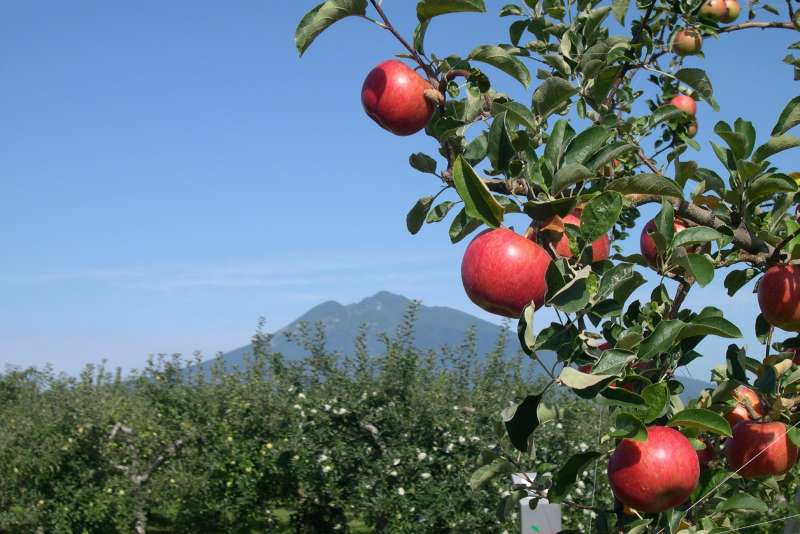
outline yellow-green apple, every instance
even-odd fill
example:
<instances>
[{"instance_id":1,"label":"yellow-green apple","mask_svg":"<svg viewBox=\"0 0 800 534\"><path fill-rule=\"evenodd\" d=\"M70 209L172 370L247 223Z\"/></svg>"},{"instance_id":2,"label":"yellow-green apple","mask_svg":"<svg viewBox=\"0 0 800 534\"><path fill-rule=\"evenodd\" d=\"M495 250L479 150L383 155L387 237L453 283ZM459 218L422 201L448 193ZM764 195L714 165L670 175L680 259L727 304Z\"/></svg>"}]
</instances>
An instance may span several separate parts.
<instances>
[{"instance_id":1,"label":"yellow-green apple","mask_svg":"<svg viewBox=\"0 0 800 534\"><path fill-rule=\"evenodd\" d=\"M688 499L698 483L700 471L698 456L688 439L680 432L672 428L661 426L649 426L647 430L647 439L644 443L625 438L621 441L611 456L608 465L608 478L615 496L626 506L645 513L659 513L679 505Z\"/></svg>"},{"instance_id":2,"label":"yellow-green apple","mask_svg":"<svg viewBox=\"0 0 800 534\"><path fill-rule=\"evenodd\" d=\"M537 310L544 302L547 287L545 277L551 258L545 250L533 241L517 234L514 231L504 228L486 230L477 235L468 246L462 260L461 269L462 280L466 293L473 302L487 311L508 317L519 317L525 306L533 302Z\"/></svg>"},{"instance_id":3,"label":"yellow-green apple","mask_svg":"<svg viewBox=\"0 0 800 534\"><path fill-rule=\"evenodd\" d=\"M430 83L400 60L388 60L378 65L370 71L363 84L361 95L362 104L366 112L377 124L396 135L405 136L416 133L427 125L434 111L435 105L425 95L425 91L433 89Z\"/></svg>"},{"instance_id":4,"label":"yellow-green apple","mask_svg":"<svg viewBox=\"0 0 800 534\"><path fill-rule=\"evenodd\" d=\"M672 42L672 51L676 54L682 56L693 55L699 53L702 47L702 37L699 31L695 28L683 28L674 35Z\"/></svg>"},{"instance_id":5,"label":"yellow-green apple","mask_svg":"<svg viewBox=\"0 0 800 534\"><path fill-rule=\"evenodd\" d=\"M726 456L730 470L737 472L741 476L746 479L756 478L784 474L794 466L798 458L798 448L792 443L787 434L787 426L781 422L767 422L745 421L739 423L734 427L732 437L728 442L726 448Z\"/></svg>"},{"instance_id":6,"label":"yellow-green apple","mask_svg":"<svg viewBox=\"0 0 800 534\"><path fill-rule=\"evenodd\" d=\"M736 0L725 0L726 14L722 17L720 19L721 22L728 23L734 22L739 16L740 12L740 3Z\"/></svg>"}]
</instances>

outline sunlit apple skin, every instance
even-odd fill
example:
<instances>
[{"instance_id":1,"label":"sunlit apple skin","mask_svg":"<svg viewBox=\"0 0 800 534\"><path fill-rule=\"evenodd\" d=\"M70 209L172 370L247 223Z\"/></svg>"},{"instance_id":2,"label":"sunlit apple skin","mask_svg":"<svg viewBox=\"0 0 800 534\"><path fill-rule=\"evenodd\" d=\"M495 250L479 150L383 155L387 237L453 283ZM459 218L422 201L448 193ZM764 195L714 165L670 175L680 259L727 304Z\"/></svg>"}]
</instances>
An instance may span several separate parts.
<instances>
[{"instance_id":1,"label":"sunlit apple skin","mask_svg":"<svg viewBox=\"0 0 800 534\"><path fill-rule=\"evenodd\" d=\"M699 53L702 47L702 37L699 31L693 28L685 28L678 31L675 35L672 42L672 49L675 54L682 56L693 55Z\"/></svg>"},{"instance_id":2,"label":"sunlit apple skin","mask_svg":"<svg viewBox=\"0 0 800 534\"><path fill-rule=\"evenodd\" d=\"M678 431L668 427L652 426L647 428L648 438L644 443L626 439L621 441L610 458L608 466L608 478L615 496L624 504L633 509L647 513L658 513L674 507L687 500L698 483L700 471L698 456L688 439Z\"/></svg>"},{"instance_id":3,"label":"sunlit apple skin","mask_svg":"<svg viewBox=\"0 0 800 534\"><path fill-rule=\"evenodd\" d=\"M400 136L412 135L425 127L434 112L434 104L424 96L424 90L432 88L431 84L400 60L388 60L376 66L367 76L362 86L361 99L365 111L375 122L388 131Z\"/></svg>"},{"instance_id":4,"label":"sunlit apple skin","mask_svg":"<svg viewBox=\"0 0 800 534\"><path fill-rule=\"evenodd\" d=\"M700 9L699 14L701 17L705 17L717 21L721 21L728 13L728 9L725 0L707 0Z\"/></svg>"},{"instance_id":5,"label":"sunlit apple skin","mask_svg":"<svg viewBox=\"0 0 800 534\"><path fill-rule=\"evenodd\" d=\"M695 115L697 108L696 101L690 96L681 94L676 96L671 99L669 103L676 108L686 113L691 115Z\"/></svg>"},{"instance_id":6,"label":"sunlit apple skin","mask_svg":"<svg viewBox=\"0 0 800 534\"><path fill-rule=\"evenodd\" d=\"M730 411L723 416L733 428L738 423L744 421L749 421L752 419L746 407L743 403L743 399L747 398L754 412L760 416L764 414L764 407L758 395L751 389L745 386L739 386L732 394L733 398L737 401L737 405Z\"/></svg>"},{"instance_id":7,"label":"sunlit apple skin","mask_svg":"<svg viewBox=\"0 0 800 534\"><path fill-rule=\"evenodd\" d=\"M724 16L720 18L720 21L724 23L730 23L735 21L739 17L740 13L740 3L736 0L725 0L726 12Z\"/></svg>"},{"instance_id":8,"label":"sunlit apple skin","mask_svg":"<svg viewBox=\"0 0 800 534\"><path fill-rule=\"evenodd\" d=\"M787 331L800 331L800 267L790 264L786 265L777 265L769 268L760 281L758 291L758 301L762 314L767 321L774 326Z\"/></svg>"},{"instance_id":9,"label":"sunlit apple skin","mask_svg":"<svg viewBox=\"0 0 800 534\"><path fill-rule=\"evenodd\" d=\"M610 239L607 233L592 243L592 262L596 262L608 259L610 251ZM555 251L560 257L569 258L573 256L572 252L569 246L569 239L565 232L562 237L555 246ZM562 218L562 222L580 227L580 210L567 215Z\"/></svg>"},{"instance_id":10,"label":"sunlit apple skin","mask_svg":"<svg viewBox=\"0 0 800 534\"><path fill-rule=\"evenodd\" d=\"M726 448L726 456L730 470L738 472L742 477L748 479L783 474L790 470L798 460L798 449L791 441L786 433L787 429L785 423L775 422L762 423L754 421L745 421L738 424L734 427L732 437L728 442Z\"/></svg>"},{"instance_id":11,"label":"sunlit apple skin","mask_svg":"<svg viewBox=\"0 0 800 534\"><path fill-rule=\"evenodd\" d=\"M533 302L537 310L544 303L546 288L545 275L551 259L545 250L534 242L508 229L501 228L486 230L477 235L468 246L462 260L461 271L462 280L466 293L475 304L487 311L503 316L515 318L519 317L525 306Z\"/></svg>"}]
</instances>

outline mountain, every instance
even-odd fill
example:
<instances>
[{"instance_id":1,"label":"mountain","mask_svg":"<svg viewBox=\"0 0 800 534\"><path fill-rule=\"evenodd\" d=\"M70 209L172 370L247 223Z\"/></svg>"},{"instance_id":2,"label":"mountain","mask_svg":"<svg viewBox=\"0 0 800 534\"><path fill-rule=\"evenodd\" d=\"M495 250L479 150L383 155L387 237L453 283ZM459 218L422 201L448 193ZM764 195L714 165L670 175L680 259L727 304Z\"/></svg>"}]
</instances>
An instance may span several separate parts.
<instances>
[{"instance_id":1,"label":"mountain","mask_svg":"<svg viewBox=\"0 0 800 534\"><path fill-rule=\"evenodd\" d=\"M370 354L383 354L384 347L379 338L380 334L394 335L412 301L408 298L385 291L382 291L357 303L344 305L334 301L327 301L312 308L288 325L274 333L270 348L291 360L301 359L309 354L304 348L286 337L287 332L296 332L303 322L313 329L317 324L321 324L326 336L326 345L329 350L352 355L356 338L363 324L367 329L367 349ZM483 355L492 351L501 331L501 326L449 307L420 305L417 312L414 333L416 346L421 349L440 350L444 345L455 349L463 342L465 331L474 326L478 354ZM224 365L229 369L243 364L245 355L253 351L250 344L223 354ZM694 397L709 384L700 380L680 377L686 388L682 397L687 398ZM510 356L516 354L519 349L516 337L512 332L507 341L506 354ZM554 361L554 353L539 353L545 364L551 365ZM207 368L211 362L205 362Z\"/></svg>"},{"instance_id":2,"label":"mountain","mask_svg":"<svg viewBox=\"0 0 800 534\"><path fill-rule=\"evenodd\" d=\"M370 354L381 354L385 349L378 336L383 333L393 336L412 302L409 298L383 291L356 303L344 305L334 301L325 302L314 307L285 327L275 332L271 344L271 349L282 353L286 359L299 359L306 356L308 351L284 335L288 332L296 332L302 322L313 329L316 324L321 324L326 335L326 346L330 350L345 354L352 354L356 337L363 324L367 329L367 349ZM463 342L465 334L470 327L475 327L478 354L485 354L493 350L501 330L500 326L460 311L447 307L419 305L414 329L415 345L422 350L437 350L446 345L454 349ZM240 364L245 354L251 352L251 346L247 345L224 354L226 365ZM515 354L519 348L515 335L510 335L508 341L506 351L509 355Z\"/></svg>"}]
</instances>

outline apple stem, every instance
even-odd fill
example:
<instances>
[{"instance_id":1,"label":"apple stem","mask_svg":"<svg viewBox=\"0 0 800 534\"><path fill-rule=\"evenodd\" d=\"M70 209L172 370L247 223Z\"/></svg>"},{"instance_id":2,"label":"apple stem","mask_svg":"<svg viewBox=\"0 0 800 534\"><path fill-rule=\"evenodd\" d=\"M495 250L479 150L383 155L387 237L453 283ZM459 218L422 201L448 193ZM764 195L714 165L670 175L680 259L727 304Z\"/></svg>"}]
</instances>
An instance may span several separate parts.
<instances>
[{"instance_id":1,"label":"apple stem","mask_svg":"<svg viewBox=\"0 0 800 534\"><path fill-rule=\"evenodd\" d=\"M781 250L790 242L795 238L800 235L800 228L799 228L785 237L775 246L774 252L770 256L768 261L772 263L777 263L781 258Z\"/></svg>"}]
</instances>

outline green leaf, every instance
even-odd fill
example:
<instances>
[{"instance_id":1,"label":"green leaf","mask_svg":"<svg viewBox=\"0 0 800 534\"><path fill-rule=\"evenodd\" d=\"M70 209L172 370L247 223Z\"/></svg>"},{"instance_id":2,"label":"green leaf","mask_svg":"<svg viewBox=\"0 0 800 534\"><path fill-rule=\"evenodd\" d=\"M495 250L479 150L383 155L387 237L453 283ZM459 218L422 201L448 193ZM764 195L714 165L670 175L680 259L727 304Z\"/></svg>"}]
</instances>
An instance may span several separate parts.
<instances>
[{"instance_id":1,"label":"green leaf","mask_svg":"<svg viewBox=\"0 0 800 534\"><path fill-rule=\"evenodd\" d=\"M609 382L616 377L613 375L604 375L583 373L571 367L564 367L559 374L558 380L566 386L576 390L581 390L589 388L605 382Z\"/></svg>"},{"instance_id":2,"label":"green leaf","mask_svg":"<svg viewBox=\"0 0 800 534\"><path fill-rule=\"evenodd\" d=\"M648 119L651 127L655 126L662 122L686 117L686 114L669 104L657 108Z\"/></svg>"},{"instance_id":3,"label":"green leaf","mask_svg":"<svg viewBox=\"0 0 800 534\"><path fill-rule=\"evenodd\" d=\"M533 108L543 119L548 117L553 113L559 110L570 101L571 97L579 91L566 80L558 77L553 76L546 79L535 91L533 95Z\"/></svg>"},{"instance_id":4,"label":"green leaf","mask_svg":"<svg viewBox=\"0 0 800 534\"><path fill-rule=\"evenodd\" d=\"M596 172L606 165L624 154L636 149L636 146L632 144L623 142L614 142L604 147L595 154L586 164L587 167Z\"/></svg>"},{"instance_id":5,"label":"green leaf","mask_svg":"<svg viewBox=\"0 0 800 534\"><path fill-rule=\"evenodd\" d=\"M646 404L646 408L631 408L625 410L635 414L643 423L648 424L654 420L664 415L669 407L670 400L670 396L667 384L663 382L659 383L647 385L642 391L641 395L645 400Z\"/></svg>"},{"instance_id":6,"label":"green leaf","mask_svg":"<svg viewBox=\"0 0 800 534\"><path fill-rule=\"evenodd\" d=\"M703 254L697 254L691 253L687 254L686 249L682 247L675 248L672 258L672 261L683 268L691 274L701 287L708 285L713 279L715 270L713 262Z\"/></svg>"},{"instance_id":7,"label":"green leaf","mask_svg":"<svg viewBox=\"0 0 800 534\"><path fill-rule=\"evenodd\" d=\"M646 406L645 400L639 395L622 387L608 387L600 392L606 403L624 408L637 408Z\"/></svg>"},{"instance_id":8,"label":"green leaf","mask_svg":"<svg viewBox=\"0 0 800 534\"><path fill-rule=\"evenodd\" d=\"M723 239L724 237L721 233L716 230L709 227L701 226L687 228L675 234L672 241L672 246L674 247L685 246L690 244L705 243L716 240Z\"/></svg>"},{"instance_id":9,"label":"green leaf","mask_svg":"<svg viewBox=\"0 0 800 534\"><path fill-rule=\"evenodd\" d=\"M533 305L529 304L524 308L519 320L517 332L521 347L526 354L532 355L536 341L536 337L534 329L534 313L535 309Z\"/></svg>"},{"instance_id":10,"label":"green leaf","mask_svg":"<svg viewBox=\"0 0 800 534\"><path fill-rule=\"evenodd\" d=\"M715 412L705 409L697 408L695 409L685 409L673 416L669 421L668 426L677 427L685 427L697 429L704 432L708 432L727 437L731 437L731 429L730 425L722 416Z\"/></svg>"},{"instance_id":11,"label":"green leaf","mask_svg":"<svg viewBox=\"0 0 800 534\"><path fill-rule=\"evenodd\" d=\"M616 416L615 425L616 429L609 434L616 438L625 438L643 442L647 440L647 430L644 424L638 418L631 414L625 413L621 413Z\"/></svg>"},{"instance_id":12,"label":"green leaf","mask_svg":"<svg viewBox=\"0 0 800 534\"><path fill-rule=\"evenodd\" d=\"M588 451L572 455L554 477L552 487L548 493L548 501L555 503L559 503L568 492L570 487L575 483L579 474L585 470L588 465L602 456L599 452Z\"/></svg>"},{"instance_id":13,"label":"green leaf","mask_svg":"<svg viewBox=\"0 0 800 534\"><path fill-rule=\"evenodd\" d=\"M744 135L740 133L731 131L729 125L723 121L719 121L715 126L714 131L728 144L736 159L742 159L746 157L745 154L748 142Z\"/></svg>"},{"instance_id":14,"label":"green leaf","mask_svg":"<svg viewBox=\"0 0 800 534\"><path fill-rule=\"evenodd\" d=\"M688 322L680 333L679 340L698 336L709 335L714 335L725 338L741 338L742 334L738 327L729 321L721 317L696 317Z\"/></svg>"},{"instance_id":15,"label":"green leaf","mask_svg":"<svg viewBox=\"0 0 800 534\"><path fill-rule=\"evenodd\" d=\"M702 69L694 68L683 68L675 73L675 78L689 86L701 97L708 102L715 111L719 111L719 107L713 97L713 89L710 81L706 74Z\"/></svg>"},{"instance_id":16,"label":"green leaf","mask_svg":"<svg viewBox=\"0 0 800 534\"><path fill-rule=\"evenodd\" d=\"M560 168L554 177L550 188L551 194L556 194L560 192L564 189L582 180L593 177L594 173L581 164L575 163L570 163Z\"/></svg>"},{"instance_id":17,"label":"green leaf","mask_svg":"<svg viewBox=\"0 0 800 534\"><path fill-rule=\"evenodd\" d=\"M800 146L800 138L787 134L784 134L772 137L764 144L758 147L753 157L753 161L760 162L765 160L772 155L788 149L794 148Z\"/></svg>"},{"instance_id":18,"label":"green leaf","mask_svg":"<svg viewBox=\"0 0 800 534\"><path fill-rule=\"evenodd\" d=\"M417 16L419 21L423 22L440 15L459 12L485 12L486 8L483 0L422 0L417 5Z\"/></svg>"},{"instance_id":19,"label":"green leaf","mask_svg":"<svg viewBox=\"0 0 800 534\"><path fill-rule=\"evenodd\" d=\"M746 493L737 493L720 503L716 508L717 512L744 511L751 511L765 514L769 512L769 507L761 500Z\"/></svg>"},{"instance_id":20,"label":"green leaf","mask_svg":"<svg viewBox=\"0 0 800 534\"><path fill-rule=\"evenodd\" d=\"M493 108L496 113L506 112L507 117L512 119L526 128L535 130L536 126L534 115L530 109L518 102L510 101L503 103L494 103Z\"/></svg>"},{"instance_id":21,"label":"green leaf","mask_svg":"<svg viewBox=\"0 0 800 534\"><path fill-rule=\"evenodd\" d=\"M498 227L503 221L503 208L492 195L486 186L470 165L460 155L456 160L453 167L453 177L457 192L464 202L466 212L468 216L479 220L492 227Z\"/></svg>"},{"instance_id":22,"label":"green leaf","mask_svg":"<svg viewBox=\"0 0 800 534\"><path fill-rule=\"evenodd\" d=\"M366 16L367 0L329 0L311 9L302 19L295 30L295 44L298 51L301 56L320 33L339 20L351 16Z\"/></svg>"},{"instance_id":23,"label":"green leaf","mask_svg":"<svg viewBox=\"0 0 800 534\"><path fill-rule=\"evenodd\" d=\"M685 323L679 320L664 320L659 323L655 329L641 344L638 353L639 358L643 360L649 359L661 353L667 352L678 339L679 332L684 328Z\"/></svg>"},{"instance_id":24,"label":"green leaf","mask_svg":"<svg viewBox=\"0 0 800 534\"><path fill-rule=\"evenodd\" d=\"M684 197L682 191L676 183L663 176L652 174L640 174L629 177L619 178L611 182L606 189L613 191L617 191L623 194L646 194L680 198Z\"/></svg>"},{"instance_id":25,"label":"green leaf","mask_svg":"<svg viewBox=\"0 0 800 534\"><path fill-rule=\"evenodd\" d=\"M618 21L620 25L624 26L625 22L625 17L628 11L629 7L630 0L613 0L612 5L612 11L614 18Z\"/></svg>"},{"instance_id":26,"label":"green leaf","mask_svg":"<svg viewBox=\"0 0 800 534\"><path fill-rule=\"evenodd\" d=\"M433 158L423 153L414 153L409 158L409 164L415 169L421 172L425 173L436 174L437 163Z\"/></svg>"},{"instance_id":27,"label":"green leaf","mask_svg":"<svg viewBox=\"0 0 800 534\"><path fill-rule=\"evenodd\" d=\"M530 70L519 59L503 47L492 45L483 45L473 49L470 53L468 58L489 64L499 69L513 77L521 83L527 88L531 80Z\"/></svg>"},{"instance_id":28,"label":"green leaf","mask_svg":"<svg viewBox=\"0 0 800 534\"><path fill-rule=\"evenodd\" d=\"M607 191L591 199L584 208L581 217L581 223L580 230L581 234L587 241L591 242L608 233L613 227L617 221L622 210L623 201L622 196L618 192Z\"/></svg>"},{"instance_id":29,"label":"green leaf","mask_svg":"<svg viewBox=\"0 0 800 534\"><path fill-rule=\"evenodd\" d=\"M424 42L425 36L431 19L420 22L415 28L413 35L413 43L414 49L423 54L424 54Z\"/></svg>"},{"instance_id":30,"label":"green leaf","mask_svg":"<svg viewBox=\"0 0 800 534\"><path fill-rule=\"evenodd\" d=\"M433 197L429 196L426 196L419 199L408 213L406 218L407 228L412 235L418 233L425 221L425 219L432 204Z\"/></svg>"},{"instance_id":31,"label":"green leaf","mask_svg":"<svg viewBox=\"0 0 800 534\"><path fill-rule=\"evenodd\" d=\"M789 101L781 113L776 124L771 133L772 136L781 135L785 133L794 126L800 123L800 96L798 96Z\"/></svg>"},{"instance_id":32,"label":"green leaf","mask_svg":"<svg viewBox=\"0 0 800 534\"><path fill-rule=\"evenodd\" d=\"M611 131L601 126L593 126L583 131L574 137L567 148L564 158L564 162L567 166L572 163L584 164L592 155L596 153L611 135Z\"/></svg>"},{"instance_id":33,"label":"green leaf","mask_svg":"<svg viewBox=\"0 0 800 534\"><path fill-rule=\"evenodd\" d=\"M479 468L471 474L469 483L472 490L477 490L495 478L499 476L516 472L515 466L510 462L503 458L496 458L490 463Z\"/></svg>"},{"instance_id":34,"label":"green leaf","mask_svg":"<svg viewBox=\"0 0 800 534\"><path fill-rule=\"evenodd\" d=\"M752 123L739 118L737 118L734 124L734 130L738 133L744 136L746 141L745 150L743 157L746 158L750 156L755 145L756 135L755 129Z\"/></svg>"},{"instance_id":35,"label":"green leaf","mask_svg":"<svg viewBox=\"0 0 800 534\"><path fill-rule=\"evenodd\" d=\"M548 164L550 169L554 172L558 169L562 154L564 150L565 146L574 135L574 131L566 119L559 119L553 126L547 141L544 152L543 158Z\"/></svg>"},{"instance_id":36,"label":"green leaf","mask_svg":"<svg viewBox=\"0 0 800 534\"><path fill-rule=\"evenodd\" d=\"M796 182L786 174L774 173L760 176L751 182L747 192L748 201L751 203L757 203L771 198L775 193L784 192L788 193L796 191L798 187Z\"/></svg>"},{"instance_id":37,"label":"green leaf","mask_svg":"<svg viewBox=\"0 0 800 534\"><path fill-rule=\"evenodd\" d=\"M668 245L672 242L675 233L674 228L674 208L666 199L662 199L662 208L656 216L654 220L656 225L656 231L653 237L658 249L661 254L665 253Z\"/></svg>"},{"instance_id":38,"label":"green leaf","mask_svg":"<svg viewBox=\"0 0 800 534\"><path fill-rule=\"evenodd\" d=\"M578 201L577 197L568 197L554 200L538 201L529 201L524 204L523 208L524 212L534 220L540 221L544 221L555 215L562 217L573 211Z\"/></svg>"},{"instance_id":39,"label":"green leaf","mask_svg":"<svg viewBox=\"0 0 800 534\"><path fill-rule=\"evenodd\" d=\"M428 214L426 219L426 223L433 223L441 221L448 213L455 203L451 201L444 201L434 207Z\"/></svg>"},{"instance_id":40,"label":"green leaf","mask_svg":"<svg viewBox=\"0 0 800 534\"><path fill-rule=\"evenodd\" d=\"M466 208L462 208L453 220L449 229L449 236L452 243L456 243L460 241L465 237L481 226L482 222L478 219L473 218L466 214Z\"/></svg>"},{"instance_id":41,"label":"green leaf","mask_svg":"<svg viewBox=\"0 0 800 534\"><path fill-rule=\"evenodd\" d=\"M727 290L728 295L732 296L742 287L753 278L759 274L759 271L752 268L730 271L724 281L724 286Z\"/></svg>"},{"instance_id":42,"label":"green leaf","mask_svg":"<svg viewBox=\"0 0 800 534\"><path fill-rule=\"evenodd\" d=\"M541 401L541 395L528 395L517 407L504 410L503 417L507 432L510 440L514 447L523 452L527 452L528 448L528 441L530 436L539 424L537 413L538 406Z\"/></svg>"},{"instance_id":43,"label":"green leaf","mask_svg":"<svg viewBox=\"0 0 800 534\"><path fill-rule=\"evenodd\" d=\"M470 142L467 145L464 150L463 157L473 165L477 164L486 157L488 150L488 134L484 131Z\"/></svg>"},{"instance_id":44,"label":"green leaf","mask_svg":"<svg viewBox=\"0 0 800 534\"><path fill-rule=\"evenodd\" d=\"M487 154L490 162L495 170L504 171L508 170L508 165L515 153L511 140L506 118L506 111L495 116L488 133L488 143Z\"/></svg>"}]
</instances>

